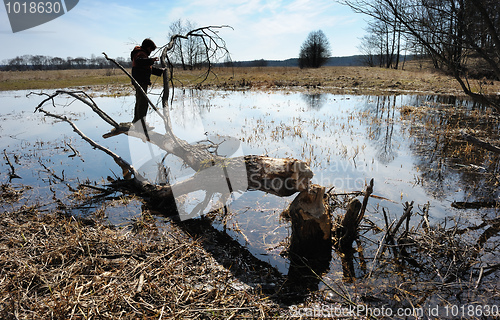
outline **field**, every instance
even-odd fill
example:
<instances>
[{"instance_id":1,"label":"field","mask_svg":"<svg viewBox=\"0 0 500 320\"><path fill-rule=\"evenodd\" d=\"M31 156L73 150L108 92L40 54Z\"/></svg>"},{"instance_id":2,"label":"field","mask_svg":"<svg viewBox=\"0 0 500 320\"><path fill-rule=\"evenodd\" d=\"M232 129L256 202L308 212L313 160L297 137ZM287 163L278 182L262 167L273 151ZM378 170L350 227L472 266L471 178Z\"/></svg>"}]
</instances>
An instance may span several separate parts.
<instances>
[{"instance_id":1,"label":"field","mask_svg":"<svg viewBox=\"0 0 500 320\"><path fill-rule=\"evenodd\" d=\"M462 90L456 81L452 78L432 69L426 63L421 67L418 63L408 63L404 70L398 70L382 68L354 67L325 67L317 69L301 69L293 67L216 68L200 86L224 89L246 88L257 89L277 89L310 90L319 89L323 92L338 93L370 94L395 93L418 93L462 95ZM130 87L130 80L119 69L105 69L103 70L76 70L30 71L18 72L14 71L0 72L0 90L45 89L76 87L97 86L115 91L125 87ZM192 71L174 70L175 86L195 86L200 85L201 71ZM488 94L500 92L500 81L472 80L470 83L474 91L481 91Z\"/></svg>"}]
</instances>

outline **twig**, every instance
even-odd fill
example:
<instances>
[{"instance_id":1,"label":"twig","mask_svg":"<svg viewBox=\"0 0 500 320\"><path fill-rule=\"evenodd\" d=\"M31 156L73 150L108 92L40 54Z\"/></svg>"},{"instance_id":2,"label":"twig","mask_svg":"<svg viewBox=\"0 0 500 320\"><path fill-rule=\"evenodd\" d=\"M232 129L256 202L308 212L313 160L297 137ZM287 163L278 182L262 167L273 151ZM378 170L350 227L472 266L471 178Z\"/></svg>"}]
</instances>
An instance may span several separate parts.
<instances>
[{"instance_id":1,"label":"twig","mask_svg":"<svg viewBox=\"0 0 500 320\"><path fill-rule=\"evenodd\" d=\"M372 263L371 269L367 277L370 278L372 274L374 269L379 255L383 247L385 247L386 241L388 239L390 230L394 223L395 223L395 219L387 229L386 232L380 242Z\"/></svg>"},{"instance_id":2,"label":"twig","mask_svg":"<svg viewBox=\"0 0 500 320\"><path fill-rule=\"evenodd\" d=\"M413 205L414 201L413 201L410 203L406 202L404 205L404 214L403 214L393 230L392 229L390 234L392 237L394 236L401 225L412 213Z\"/></svg>"},{"instance_id":3,"label":"twig","mask_svg":"<svg viewBox=\"0 0 500 320\"><path fill-rule=\"evenodd\" d=\"M163 315L165 306L163 305L161 310L159 319L157 320L161 320Z\"/></svg>"},{"instance_id":4,"label":"twig","mask_svg":"<svg viewBox=\"0 0 500 320\"><path fill-rule=\"evenodd\" d=\"M483 275L484 271L484 267L481 267L479 275L476 283L475 288L476 289L478 288L481 282Z\"/></svg>"},{"instance_id":5,"label":"twig","mask_svg":"<svg viewBox=\"0 0 500 320\"><path fill-rule=\"evenodd\" d=\"M15 169L11 162L10 161L5 149L3 150L4 154L4 158L6 159L7 163L10 167L11 171L9 174L9 183L12 179L16 178L23 179L20 176L15 173Z\"/></svg>"},{"instance_id":6,"label":"twig","mask_svg":"<svg viewBox=\"0 0 500 320\"><path fill-rule=\"evenodd\" d=\"M38 111L47 101L52 100L54 106L54 98L59 95L64 94L70 95L72 97L82 102L87 105L106 122L116 128L120 125L115 121L101 109L97 105L94 101L88 94L83 91L75 91L57 90L54 94L49 96L44 100L35 108L34 112ZM48 94L43 94L31 92L28 95L34 94L39 95L46 95ZM79 94L83 95L85 97L81 97Z\"/></svg>"},{"instance_id":7,"label":"twig","mask_svg":"<svg viewBox=\"0 0 500 320\"><path fill-rule=\"evenodd\" d=\"M68 156L68 157L72 157L71 158L76 156L80 156L80 154L78 150L74 149L72 145L71 144L66 142L65 144L72 150L74 154Z\"/></svg>"}]
</instances>

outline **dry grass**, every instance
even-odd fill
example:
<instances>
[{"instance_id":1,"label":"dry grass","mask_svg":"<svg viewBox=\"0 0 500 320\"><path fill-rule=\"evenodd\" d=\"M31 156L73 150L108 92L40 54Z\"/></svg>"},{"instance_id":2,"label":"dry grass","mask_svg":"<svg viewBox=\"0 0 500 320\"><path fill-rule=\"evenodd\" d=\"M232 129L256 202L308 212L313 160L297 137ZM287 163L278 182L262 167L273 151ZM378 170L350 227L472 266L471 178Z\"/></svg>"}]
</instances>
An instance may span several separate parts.
<instances>
[{"instance_id":1,"label":"dry grass","mask_svg":"<svg viewBox=\"0 0 500 320\"><path fill-rule=\"evenodd\" d=\"M425 64L421 68L418 63L407 63L404 70L362 67L325 67L317 69L301 69L294 67L215 68L213 73L205 82L200 85L200 78L202 71L191 71L175 70L176 86L194 86L208 88L231 89L259 89L318 90L322 92L359 94L410 93L443 94L462 95L462 90L454 79L439 72L435 71ZM97 86L104 89L130 87L130 80L118 70L64 70L55 71L0 72L0 90L39 89L48 89L81 86ZM470 82L475 91L481 91L488 94L500 92L500 82L476 80Z\"/></svg>"},{"instance_id":2,"label":"dry grass","mask_svg":"<svg viewBox=\"0 0 500 320\"><path fill-rule=\"evenodd\" d=\"M0 90L46 89L54 89L94 85L107 86L118 86L131 83L126 75L122 74L120 70L114 69L99 69L95 70L85 69L80 70L58 70L36 71L0 71Z\"/></svg>"},{"instance_id":3,"label":"dry grass","mask_svg":"<svg viewBox=\"0 0 500 320\"><path fill-rule=\"evenodd\" d=\"M265 318L275 317L283 311L277 304L237 280L208 254L199 243L174 228L167 231L155 227L156 220L146 215L130 230L121 230L89 220L75 219L59 212L42 214L32 207L25 207L15 212L4 212L0 216L0 318L5 319L138 319L174 319Z\"/></svg>"}]
</instances>

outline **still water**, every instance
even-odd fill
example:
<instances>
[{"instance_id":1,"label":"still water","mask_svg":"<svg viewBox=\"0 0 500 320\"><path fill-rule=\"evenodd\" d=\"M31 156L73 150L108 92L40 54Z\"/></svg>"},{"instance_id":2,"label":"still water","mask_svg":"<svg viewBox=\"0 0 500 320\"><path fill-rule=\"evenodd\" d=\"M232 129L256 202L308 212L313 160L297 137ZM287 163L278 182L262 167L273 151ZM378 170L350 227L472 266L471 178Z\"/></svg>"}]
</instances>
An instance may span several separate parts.
<instances>
[{"instance_id":1,"label":"still water","mask_svg":"<svg viewBox=\"0 0 500 320\"><path fill-rule=\"evenodd\" d=\"M374 178L374 192L379 198L370 200L365 216L380 227L384 227L383 208L393 220L402 214L404 202L414 201L416 211L428 203L431 223L436 224L452 220L474 225L497 216L496 209L462 210L452 208L453 201L468 201L499 200L499 158L488 152L473 150L464 142L449 137L457 137L459 129L468 129L499 137L500 120L483 108L468 101L450 97L407 95L381 96L362 96L281 92L227 91L176 91L170 111L174 134L191 143L208 139L237 141L237 147L218 151L228 156L249 155L266 155L279 158L291 157L309 162L314 175L313 182L324 186L334 194L364 190L366 182ZM109 156L91 147L72 131L69 125L32 111L46 96L30 95L26 91L0 92L0 148L13 165L18 177L10 182L12 186L28 185L34 188L26 191L18 204L42 204L48 209L54 207L56 198L64 199L69 206L75 201L70 195L80 183L102 186L107 176L120 177L121 171ZM269 262L285 274L288 267L287 260L279 255L283 248L280 244L289 234L289 226L280 219L280 213L294 197L280 198L257 191L241 194L230 206L231 218L228 222L228 232L251 250L257 257ZM121 135L106 139L101 136L112 129L85 105L68 97L56 99L56 105L46 104L43 109L53 113L66 115L90 138L131 162L153 181L157 180L156 164L148 160L164 157L160 149L146 145L138 139ZM74 213L86 215L103 208L109 223L125 227L141 213L141 203L135 200L125 205L109 203L79 206ZM134 96L110 97L95 91L93 100L117 122L128 122L133 117ZM182 163L170 154L162 162L171 168L171 182L184 175ZM2 185L9 182L10 165L4 160L0 166L0 178ZM160 119L151 111L147 120L160 133L164 132ZM339 261L332 259L331 274L340 272ZM489 263L498 263L498 257L489 254ZM154 91L151 96L154 102L160 93Z\"/></svg>"}]
</instances>

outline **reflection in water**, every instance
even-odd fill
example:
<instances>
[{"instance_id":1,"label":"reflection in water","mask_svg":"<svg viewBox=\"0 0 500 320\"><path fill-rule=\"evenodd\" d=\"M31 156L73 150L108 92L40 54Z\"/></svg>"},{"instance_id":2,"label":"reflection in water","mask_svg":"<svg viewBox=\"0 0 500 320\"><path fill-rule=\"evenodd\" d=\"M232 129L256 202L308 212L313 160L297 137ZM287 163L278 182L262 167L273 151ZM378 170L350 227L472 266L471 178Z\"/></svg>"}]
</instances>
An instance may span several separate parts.
<instances>
[{"instance_id":1,"label":"reflection in water","mask_svg":"<svg viewBox=\"0 0 500 320\"><path fill-rule=\"evenodd\" d=\"M302 93L302 98L310 110L317 111L319 111L323 107L326 102L327 98L327 95L318 93L304 93L303 95Z\"/></svg>"},{"instance_id":2,"label":"reflection in water","mask_svg":"<svg viewBox=\"0 0 500 320\"><path fill-rule=\"evenodd\" d=\"M397 142L393 141L393 135L394 131L396 110L398 108L397 101L397 96L378 96L374 97L368 97L366 103L364 111L364 116L368 118L371 123L369 127L369 131L368 133L372 141L376 142L377 148L377 159L383 164L388 164L394 160L397 155L396 148L397 150Z\"/></svg>"}]
</instances>

